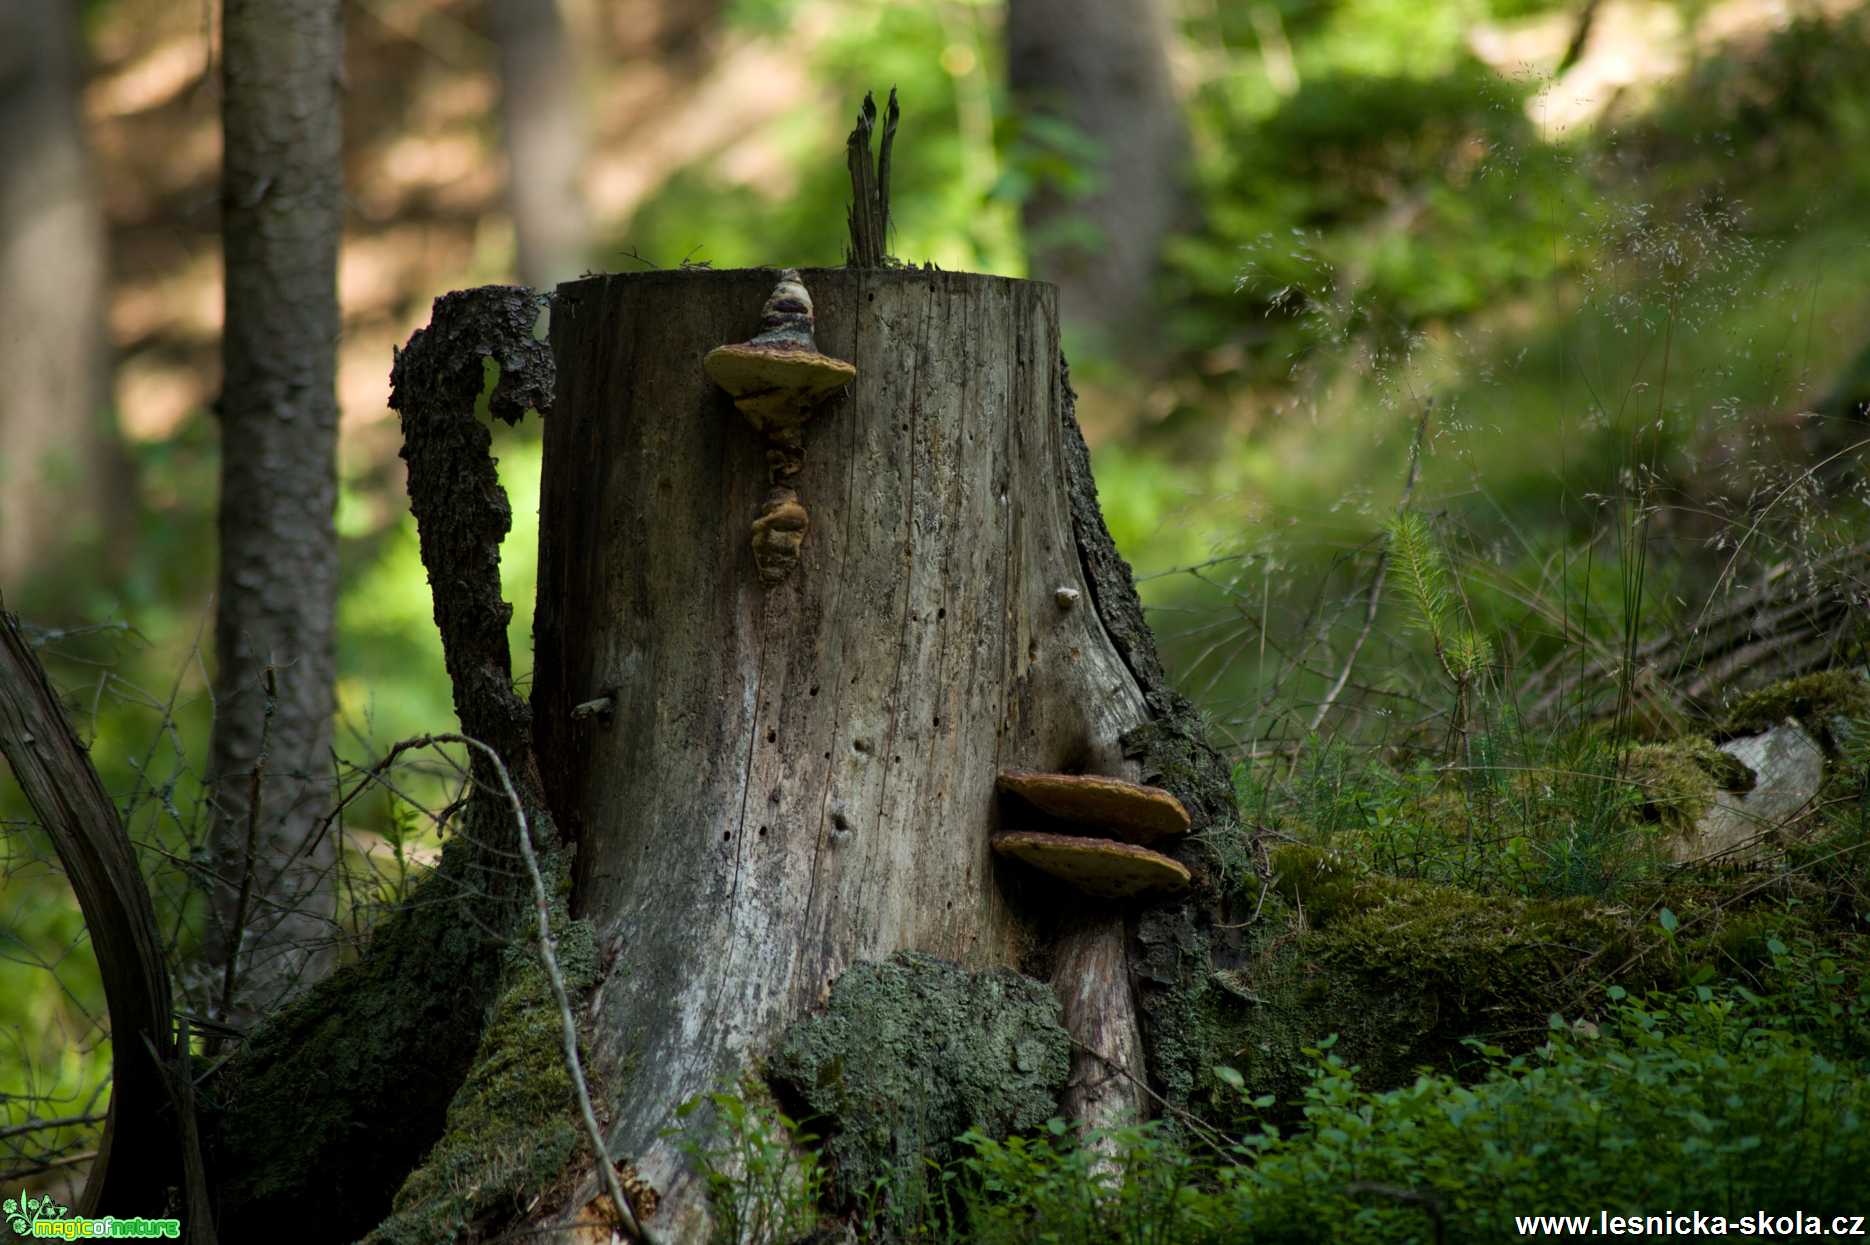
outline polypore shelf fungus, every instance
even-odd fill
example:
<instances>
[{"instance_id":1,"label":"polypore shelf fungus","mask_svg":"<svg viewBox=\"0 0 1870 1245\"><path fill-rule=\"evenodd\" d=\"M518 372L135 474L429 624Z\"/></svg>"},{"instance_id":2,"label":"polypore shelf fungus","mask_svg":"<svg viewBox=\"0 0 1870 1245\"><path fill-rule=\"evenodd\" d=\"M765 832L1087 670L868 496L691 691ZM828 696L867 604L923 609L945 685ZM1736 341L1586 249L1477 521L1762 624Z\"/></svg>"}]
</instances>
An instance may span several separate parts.
<instances>
[{"instance_id":1,"label":"polypore shelf fungus","mask_svg":"<svg viewBox=\"0 0 1870 1245\"><path fill-rule=\"evenodd\" d=\"M801 471L803 460L802 428L823 400L848 385L857 376L854 364L822 354L815 343L813 303L796 269L785 269L763 309L760 334L745 342L717 347L703 361L710 379L735 398L735 405L768 442L767 457L771 489L752 528L753 553L762 582L771 587L786 578L796 564L810 517L788 482Z\"/></svg>"},{"instance_id":2,"label":"polypore shelf fungus","mask_svg":"<svg viewBox=\"0 0 1870 1245\"><path fill-rule=\"evenodd\" d=\"M1114 899L1179 892L1190 884L1190 872L1176 860L1144 846L1187 833L1191 819L1180 801L1163 789L1098 775L1071 775L1007 769L999 775L998 787L1062 822L1086 826L1082 832L1072 827L1065 833L1027 830L998 833L992 839L994 853L1022 860L1087 894Z\"/></svg>"}]
</instances>

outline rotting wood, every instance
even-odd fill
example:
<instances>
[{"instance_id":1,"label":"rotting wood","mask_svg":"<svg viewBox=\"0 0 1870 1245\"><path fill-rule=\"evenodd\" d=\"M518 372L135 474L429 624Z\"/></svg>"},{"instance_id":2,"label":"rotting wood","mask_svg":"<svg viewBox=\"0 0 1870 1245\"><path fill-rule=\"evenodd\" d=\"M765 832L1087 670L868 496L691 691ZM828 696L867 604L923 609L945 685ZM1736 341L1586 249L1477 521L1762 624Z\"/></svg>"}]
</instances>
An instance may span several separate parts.
<instances>
[{"instance_id":1,"label":"rotting wood","mask_svg":"<svg viewBox=\"0 0 1870 1245\"><path fill-rule=\"evenodd\" d=\"M850 243L847 253L848 268L877 268L889 265L888 234L890 211L890 180L893 142L900 116L895 88L889 94L879 152L873 167L870 141L876 125L877 111L873 95L867 92L855 126L847 141L847 162L852 184L853 199L848 212Z\"/></svg>"},{"instance_id":2,"label":"rotting wood","mask_svg":"<svg viewBox=\"0 0 1870 1245\"><path fill-rule=\"evenodd\" d=\"M1056 894L992 860L996 775L1009 766L1142 777L1123 745L1165 689L1137 681L1096 609L1061 610L1058 589L1094 595L1075 530L1071 429L1050 286L975 275L859 268L802 272L816 304L819 348L856 364L858 380L807 427L800 491L813 499L814 522L795 574L771 590L759 585L744 534L766 488L764 457L731 404L699 366L712 343L737 339L773 286L770 271L649 273L594 278L560 287L551 330L561 381L546 440L534 706L548 801L579 836L574 902L617 958L598 1009L593 1065L613 1075L611 1153L634 1163L662 1195L656 1226L675 1241L700 1233L700 1189L665 1132L683 1099L731 1085L749 1061L853 963L913 948L973 967L1018 966L1036 931L1057 921ZM1088 1038L1118 1059L1138 1026L1118 918L1072 960L1093 974L1060 990L1099 1011ZM601 695L614 701L609 722L573 711Z\"/></svg>"},{"instance_id":3,"label":"rotting wood","mask_svg":"<svg viewBox=\"0 0 1870 1245\"><path fill-rule=\"evenodd\" d=\"M1712 712L1720 695L1753 688L1833 666L1860 639L1865 600L1870 599L1870 543L1859 543L1809 563L1786 560L1763 571L1756 586L1710 602L1685 624L1641 644L1635 651L1638 703L1673 720L1690 711ZM1607 717L1615 705L1604 693L1616 687L1620 653L1609 651L1581 655L1572 649L1530 677L1518 691L1532 718L1579 712L1590 718Z\"/></svg>"}]
</instances>

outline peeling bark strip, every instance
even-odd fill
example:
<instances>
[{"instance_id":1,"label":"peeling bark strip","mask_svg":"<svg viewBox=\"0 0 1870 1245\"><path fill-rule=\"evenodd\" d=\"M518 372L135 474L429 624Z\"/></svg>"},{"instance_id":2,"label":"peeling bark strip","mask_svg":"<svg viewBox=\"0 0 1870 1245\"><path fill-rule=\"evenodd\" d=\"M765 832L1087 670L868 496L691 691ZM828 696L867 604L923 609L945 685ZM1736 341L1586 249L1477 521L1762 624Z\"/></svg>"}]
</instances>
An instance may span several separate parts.
<instances>
[{"instance_id":1,"label":"peeling bark strip","mask_svg":"<svg viewBox=\"0 0 1870 1245\"><path fill-rule=\"evenodd\" d=\"M612 1146L664 1194L655 1226L675 1240L696 1240L699 1192L663 1132L682 1099L727 1085L852 964L913 948L975 968L1011 966L1077 897L989 854L998 771L1016 767L1138 777L1122 739L1151 719L1145 695L1093 609L1060 605L1089 593L1068 494L1072 434L1050 286L978 275L851 268L807 271L821 351L855 363L858 379L807 426L800 492L812 498L813 524L793 576L771 590L759 585L744 532L767 487L762 450L700 364L710 346L746 336L773 284L772 272L645 272L562 285L551 324L560 388L546 432L534 708L550 804L580 824L575 903L616 957L597 1016L593 1064L612 1075ZM1071 995L1115 1014L1130 1006L1121 957L1088 947L1068 958L1107 979L1071 983ZM1136 1019L1110 1014L1095 1036L1113 1056ZM574 710L604 696L615 705L609 721Z\"/></svg>"},{"instance_id":2,"label":"peeling bark strip","mask_svg":"<svg viewBox=\"0 0 1870 1245\"><path fill-rule=\"evenodd\" d=\"M179 1139L160 1063L176 1055L167 969L147 889L117 812L13 615L0 611L0 747L42 827L50 835L80 905L99 966L113 1037L113 1090L105 1130L79 1206L87 1216L151 1214L165 1203L168 1190L183 1184Z\"/></svg>"},{"instance_id":3,"label":"peeling bark strip","mask_svg":"<svg viewBox=\"0 0 1870 1245\"><path fill-rule=\"evenodd\" d=\"M361 1238L389 1212L393 1194L441 1134L445 1115L473 1060L498 983L501 951L524 937L525 874L514 867L513 816L497 770L475 751L476 791L462 823L446 841L441 864L406 906L375 933L367 954L271 1021L242 1054L229 1077L235 1091L221 1130L223 1227L228 1239L314 1244ZM402 414L410 492L458 714L466 733L499 751L535 841L548 846L558 834L540 799L526 704L513 693L505 628L511 609L500 597L498 550L511 514L490 455L491 435L473 415L488 358L502 369L490 403L494 415L512 424L529 408L548 410L553 380L552 356L532 335L539 299L525 288L486 287L446 294L394 362L391 405Z\"/></svg>"},{"instance_id":4,"label":"peeling bark strip","mask_svg":"<svg viewBox=\"0 0 1870 1245\"><path fill-rule=\"evenodd\" d=\"M492 432L474 417L475 402L484 385L484 360L497 363L501 374L489 400L492 416L514 426L529 407L544 413L551 409L555 372L551 351L531 333L541 311L538 297L523 287L489 286L446 294L435 301L429 326L414 333L392 368L390 406L401 415L411 508L417 520L422 562L429 571L436 619L463 733L494 746L517 778L531 775L530 710L514 691L506 632L513 608L501 598L500 545L511 527L511 510L491 456Z\"/></svg>"}]
</instances>

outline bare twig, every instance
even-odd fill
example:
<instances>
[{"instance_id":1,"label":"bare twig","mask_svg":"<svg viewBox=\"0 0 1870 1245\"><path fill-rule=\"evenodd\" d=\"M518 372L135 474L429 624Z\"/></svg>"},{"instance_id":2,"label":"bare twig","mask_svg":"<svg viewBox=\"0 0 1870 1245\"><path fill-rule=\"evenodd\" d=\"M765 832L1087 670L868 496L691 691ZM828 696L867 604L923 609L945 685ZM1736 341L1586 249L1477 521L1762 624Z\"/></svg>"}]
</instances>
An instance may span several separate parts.
<instances>
[{"instance_id":1,"label":"bare twig","mask_svg":"<svg viewBox=\"0 0 1870 1245\"><path fill-rule=\"evenodd\" d=\"M36 1132L68 1127L94 1125L102 1123L106 1116L99 1114L82 1114L46 1119L30 1120L23 1123L0 1128L0 1140Z\"/></svg>"},{"instance_id":2,"label":"bare twig","mask_svg":"<svg viewBox=\"0 0 1870 1245\"><path fill-rule=\"evenodd\" d=\"M68 1155L64 1155L48 1159L30 1166L0 1172L0 1180L24 1179L44 1174L51 1171L96 1159L100 1153L96 1150L89 1150Z\"/></svg>"}]
</instances>

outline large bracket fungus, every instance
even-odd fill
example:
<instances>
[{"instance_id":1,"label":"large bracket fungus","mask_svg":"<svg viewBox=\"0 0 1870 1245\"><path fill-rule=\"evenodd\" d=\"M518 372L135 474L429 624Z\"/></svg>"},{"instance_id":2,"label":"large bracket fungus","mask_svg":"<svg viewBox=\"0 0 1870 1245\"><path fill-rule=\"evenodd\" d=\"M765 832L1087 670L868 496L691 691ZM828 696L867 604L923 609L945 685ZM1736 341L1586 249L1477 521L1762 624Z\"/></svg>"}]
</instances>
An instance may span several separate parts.
<instances>
[{"instance_id":1,"label":"large bracket fungus","mask_svg":"<svg viewBox=\"0 0 1870 1245\"><path fill-rule=\"evenodd\" d=\"M824 399L846 386L857 376L854 364L822 354L815 343L813 303L796 269L785 269L763 309L760 334L745 342L720 346L707 355L703 365L712 380L734 397L736 406L766 441L770 491L752 528L753 553L762 582L771 587L786 578L796 564L810 518L789 482L803 467L802 429Z\"/></svg>"},{"instance_id":2,"label":"large bracket fungus","mask_svg":"<svg viewBox=\"0 0 1870 1245\"><path fill-rule=\"evenodd\" d=\"M1000 791L1020 797L1041 812L1067 824L1065 833L1019 829L996 834L991 842L995 854L1017 858L1087 894L1114 899L1180 892L1192 881L1186 866L1146 846L1187 833L1192 822L1183 804L1166 790L1109 777L1005 770L997 778Z\"/></svg>"}]
</instances>

